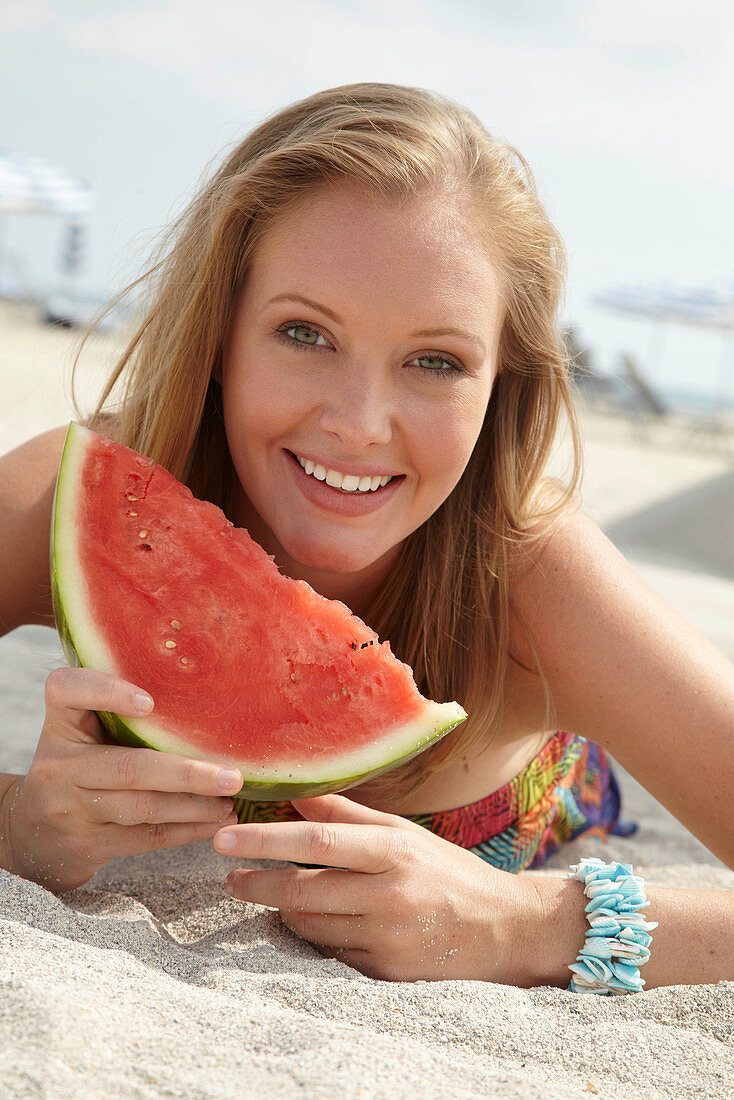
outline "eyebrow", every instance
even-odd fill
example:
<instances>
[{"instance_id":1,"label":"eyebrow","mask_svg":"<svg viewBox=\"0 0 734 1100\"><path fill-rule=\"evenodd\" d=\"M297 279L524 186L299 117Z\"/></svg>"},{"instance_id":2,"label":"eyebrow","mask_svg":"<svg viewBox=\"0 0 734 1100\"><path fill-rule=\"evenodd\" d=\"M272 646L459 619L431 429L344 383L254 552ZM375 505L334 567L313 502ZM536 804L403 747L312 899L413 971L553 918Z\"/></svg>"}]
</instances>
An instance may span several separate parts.
<instances>
[{"instance_id":1,"label":"eyebrow","mask_svg":"<svg viewBox=\"0 0 734 1100\"><path fill-rule=\"evenodd\" d=\"M479 337L463 328L446 326L420 330L412 334L412 337L428 337L457 336L472 344L482 356L486 356L487 352L485 345ZM284 301L291 301L298 302L321 312L338 325L343 323L340 317L328 308L317 302L300 295L286 292L275 296L265 303L266 307L272 304Z\"/></svg>"}]
</instances>

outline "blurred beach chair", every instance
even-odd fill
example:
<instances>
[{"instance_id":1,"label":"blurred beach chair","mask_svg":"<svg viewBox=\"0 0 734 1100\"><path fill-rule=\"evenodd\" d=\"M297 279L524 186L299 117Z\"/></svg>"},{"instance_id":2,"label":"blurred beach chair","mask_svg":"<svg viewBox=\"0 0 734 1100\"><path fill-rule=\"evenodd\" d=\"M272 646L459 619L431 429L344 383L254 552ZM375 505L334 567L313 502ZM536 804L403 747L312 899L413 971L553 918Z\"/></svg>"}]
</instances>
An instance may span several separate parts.
<instances>
[{"instance_id":1,"label":"blurred beach chair","mask_svg":"<svg viewBox=\"0 0 734 1100\"><path fill-rule=\"evenodd\" d=\"M668 412L667 407L643 377L632 356L626 354L621 357L621 369L613 374L603 374L595 369L590 349L581 344L574 329L564 331L564 337L572 383L576 393L583 404L594 411L624 417L629 423L633 435L641 441L649 441L649 421L666 418Z\"/></svg>"},{"instance_id":2,"label":"blurred beach chair","mask_svg":"<svg viewBox=\"0 0 734 1100\"><path fill-rule=\"evenodd\" d=\"M630 398L627 408L627 412L633 437L637 442L650 443L652 435L652 427L655 423L668 418L670 409L644 377L632 355L628 353L622 353L620 357L620 377L627 388Z\"/></svg>"},{"instance_id":3,"label":"blurred beach chair","mask_svg":"<svg viewBox=\"0 0 734 1100\"><path fill-rule=\"evenodd\" d=\"M576 329L570 328L562 332L571 381L576 394L591 407L603 407L616 404L617 383L613 377L599 373L594 367L590 349L579 341Z\"/></svg>"},{"instance_id":4,"label":"blurred beach chair","mask_svg":"<svg viewBox=\"0 0 734 1100\"><path fill-rule=\"evenodd\" d=\"M622 354L620 358L620 375L633 399L627 406L627 413L633 437L636 442L649 444L659 439L662 428L664 435L681 449L722 455L734 459L734 418L722 407L715 407L711 410L682 409L676 410L663 400L639 370L635 360L630 354Z\"/></svg>"},{"instance_id":5,"label":"blurred beach chair","mask_svg":"<svg viewBox=\"0 0 734 1100\"><path fill-rule=\"evenodd\" d=\"M660 443L682 449L721 455L734 460L734 417L721 406L708 411L673 408L649 382L632 354L624 353L619 356L617 369L613 375L602 374L595 369L590 349L581 344L573 328L564 333L572 382L579 401L592 412L621 418L628 426L631 439L637 444L651 446Z\"/></svg>"}]
</instances>

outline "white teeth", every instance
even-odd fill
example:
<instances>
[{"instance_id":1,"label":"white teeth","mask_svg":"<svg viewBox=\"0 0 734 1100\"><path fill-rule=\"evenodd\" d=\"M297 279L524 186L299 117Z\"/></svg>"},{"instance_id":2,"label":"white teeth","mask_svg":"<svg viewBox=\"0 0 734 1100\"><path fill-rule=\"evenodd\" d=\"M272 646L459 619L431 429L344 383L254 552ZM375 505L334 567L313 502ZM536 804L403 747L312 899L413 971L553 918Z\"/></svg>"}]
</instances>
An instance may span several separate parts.
<instances>
[{"instance_id":1,"label":"white teeth","mask_svg":"<svg viewBox=\"0 0 734 1100\"><path fill-rule=\"evenodd\" d=\"M326 475L326 483L335 488L339 488L342 487L343 475L341 475L335 471L328 469Z\"/></svg>"},{"instance_id":2,"label":"white teeth","mask_svg":"<svg viewBox=\"0 0 734 1100\"><path fill-rule=\"evenodd\" d=\"M321 481L325 481L329 485L347 492L373 492L387 484L393 479L391 475L359 477L355 475L345 475L317 464L310 460L296 456L300 465L308 475L312 476Z\"/></svg>"}]
</instances>

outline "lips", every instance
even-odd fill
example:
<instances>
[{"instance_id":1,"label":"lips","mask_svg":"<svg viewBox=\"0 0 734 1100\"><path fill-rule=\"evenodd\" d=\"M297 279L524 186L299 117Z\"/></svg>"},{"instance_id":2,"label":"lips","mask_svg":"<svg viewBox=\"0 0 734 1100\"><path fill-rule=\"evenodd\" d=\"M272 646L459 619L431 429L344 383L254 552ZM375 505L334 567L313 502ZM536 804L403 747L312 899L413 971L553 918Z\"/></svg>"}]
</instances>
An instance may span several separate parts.
<instances>
[{"instance_id":1,"label":"lips","mask_svg":"<svg viewBox=\"0 0 734 1100\"><path fill-rule=\"evenodd\" d=\"M372 470L363 470L359 471L351 470L343 471L327 465L326 462L319 462L293 452L287 451L289 455L296 460L306 475L333 488L342 492L363 494L376 492L383 488L395 479L402 479L404 475Z\"/></svg>"},{"instance_id":2,"label":"lips","mask_svg":"<svg viewBox=\"0 0 734 1100\"><path fill-rule=\"evenodd\" d=\"M395 475L383 486L379 486L375 491L351 491L331 486L325 480L320 480L308 474L294 452L284 451L300 489L312 503L329 511L350 516L357 516L367 514L381 507L397 491L405 479L405 475Z\"/></svg>"}]
</instances>

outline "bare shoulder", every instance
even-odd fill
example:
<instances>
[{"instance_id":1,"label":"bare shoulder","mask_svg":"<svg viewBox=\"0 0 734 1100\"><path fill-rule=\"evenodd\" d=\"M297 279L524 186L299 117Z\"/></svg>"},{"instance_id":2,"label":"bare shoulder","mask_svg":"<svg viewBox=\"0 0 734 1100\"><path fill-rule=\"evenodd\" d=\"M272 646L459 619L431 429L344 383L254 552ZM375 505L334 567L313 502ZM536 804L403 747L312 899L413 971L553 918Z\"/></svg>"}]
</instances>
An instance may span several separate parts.
<instances>
[{"instance_id":1,"label":"bare shoulder","mask_svg":"<svg viewBox=\"0 0 734 1100\"><path fill-rule=\"evenodd\" d=\"M592 606L599 608L600 603L611 600L616 603L621 590L630 584L643 583L629 564L595 523L578 508L569 505L554 523L540 523L530 531L527 539L519 544L512 562L512 599L514 607L526 622L535 624L534 635L545 620L548 628L564 614L588 613Z\"/></svg>"},{"instance_id":2,"label":"bare shoulder","mask_svg":"<svg viewBox=\"0 0 734 1100\"><path fill-rule=\"evenodd\" d=\"M683 646L690 660L693 650L707 661L715 657L729 664L702 635L650 587L591 519L578 509L569 507L554 526L534 530L532 539L518 551L514 564L511 593L513 609L513 653L524 663L533 664L529 638L536 647L549 675L586 675L596 664L615 662L620 673L630 673L630 661L637 661L645 651L650 659L655 652L669 651L671 646Z\"/></svg>"},{"instance_id":3,"label":"bare shoulder","mask_svg":"<svg viewBox=\"0 0 734 1100\"><path fill-rule=\"evenodd\" d=\"M0 458L0 510L3 520L0 530L0 633L6 633L18 626L32 623L53 626L49 568L49 548L51 515L54 489L67 428L63 425L33 438Z\"/></svg>"},{"instance_id":4,"label":"bare shoulder","mask_svg":"<svg viewBox=\"0 0 734 1100\"><path fill-rule=\"evenodd\" d=\"M594 602L603 596L592 580L593 574L601 567L606 582L610 573L603 571L602 559L610 553L621 560L614 565L623 567L623 560L597 526L579 509L569 505L554 523L537 523L515 548L511 562L512 652L523 664L533 665L532 646L542 645L557 624L562 608L567 615L575 608L582 614L582 605L590 599Z\"/></svg>"},{"instance_id":5,"label":"bare shoulder","mask_svg":"<svg viewBox=\"0 0 734 1100\"><path fill-rule=\"evenodd\" d=\"M730 866L734 866L734 838L729 791L734 780L734 666L691 624L652 590L589 518L570 510L552 531L519 551L513 575L512 596L514 613L511 650L518 660L533 666L532 645L547 678L559 726L600 743L703 842ZM539 678L519 668L531 690Z\"/></svg>"},{"instance_id":6,"label":"bare shoulder","mask_svg":"<svg viewBox=\"0 0 734 1100\"><path fill-rule=\"evenodd\" d=\"M538 669L539 663L551 693L554 710L551 720L554 725L584 734L584 729L572 726L570 717L563 713L561 676L572 679L586 675L588 650L599 643L599 637L592 643L590 636L600 629L603 606L614 607L621 591L630 581L631 568L591 519L570 503L553 523L538 523L515 548L511 561L510 594L510 662L506 687L507 708L512 712L506 717L513 731L539 728L546 718L546 696Z\"/></svg>"}]
</instances>

